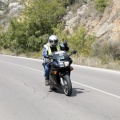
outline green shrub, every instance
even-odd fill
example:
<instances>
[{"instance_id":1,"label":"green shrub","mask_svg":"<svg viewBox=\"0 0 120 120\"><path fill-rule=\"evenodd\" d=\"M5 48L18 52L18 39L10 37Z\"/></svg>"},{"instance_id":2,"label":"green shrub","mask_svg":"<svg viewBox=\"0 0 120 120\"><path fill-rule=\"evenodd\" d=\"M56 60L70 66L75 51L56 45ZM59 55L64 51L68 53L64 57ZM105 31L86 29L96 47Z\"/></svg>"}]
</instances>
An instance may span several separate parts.
<instances>
[{"instance_id":1,"label":"green shrub","mask_svg":"<svg viewBox=\"0 0 120 120\"><path fill-rule=\"evenodd\" d=\"M76 49L78 52L79 53L83 54L85 56L89 56L90 55L91 47L92 44L95 40L95 36L93 35L87 35L87 30L82 26L80 26L76 31L73 36L70 37L69 40L70 45L72 49Z\"/></svg>"},{"instance_id":2,"label":"green shrub","mask_svg":"<svg viewBox=\"0 0 120 120\"><path fill-rule=\"evenodd\" d=\"M101 12L104 11L105 8L108 4L110 0L94 0L97 10Z\"/></svg>"},{"instance_id":3,"label":"green shrub","mask_svg":"<svg viewBox=\"0 0 120 120\"><path fill-rule=\"evenodd\" d=\"M110 41L112 42L108 41L97 41L93 44L92 49L91 55L94 56L95 56L99 58L104 61L105 61L106 58L109 62L109 59L118 60L120 60L120 46L119 48L120 44L120 41Z\"/></svg>"},{"instance_id":4,"label":"green shrub","mask_svg":"<svg viewBox=\"0 0 120 120\"><path fill-rule=\"evenodd\" d=\"M57 26L58 27L54 29L54 33L55 33L59 36L59 40L63 40L63 39L67 40L68 43L70 47L70 49L74 50L73 49L77 50L78 55L79 53L85 56L89 56L91 52L91 47L96 38L95 37L94 35L90 35L86 34L88 33L86 29L82 26L78 27L72 36L69 32L69 30L65 31L63 31L64 29L64 24L60 24Z\"/></svg>"},{"instance_id":5,"label":"green shrub","mask_svg":"<svg viewBox=\"0 0 120 120\"><path fill-rule=\"evenodd\" d=\"M7 31L2 34L0 33L0 46L1 46L6 49L8 49L8 48L13 51L18 51L18 53L19 53L23 51L30 51L35 52L40 50L47 41L48 37L49 34L53 34L53 29L57 27L57 24L61 22L61 19L62 17L65 13L65 4L67 4L67 1L57 0L39 0L35 1L31 0L29 1L29 5L25 4L25 8L23 12L22 14L21 12L21 17L19 17L19 22L17 19L13 19L10 21L10 25Z\"/></svg>"}]
</instances>

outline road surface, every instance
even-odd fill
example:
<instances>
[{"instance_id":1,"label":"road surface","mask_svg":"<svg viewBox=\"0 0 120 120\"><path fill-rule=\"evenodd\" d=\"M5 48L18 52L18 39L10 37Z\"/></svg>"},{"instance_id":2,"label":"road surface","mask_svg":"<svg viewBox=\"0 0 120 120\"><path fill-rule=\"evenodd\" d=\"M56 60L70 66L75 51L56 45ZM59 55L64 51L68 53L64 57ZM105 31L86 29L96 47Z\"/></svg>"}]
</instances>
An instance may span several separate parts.
<instances>
[{"instance_id":1,"label":"road surface","mask_svg":"<svg viewBox=\"0 0 120 120\"><path fill-rule=\"evenodd\" d=\"M41 64L41 60L16 57L8 56L4 55L0 55L0 120L120 120L120 71L112 71L103 69L93 68L81 66L74 65L74 70L71 75L72 84L73 88L72 96L68 97L64 95L63 91L59 90L56 92L50 92L49 87L45 85L43 74L43 68Z\"/></svg>"}]
</instances>

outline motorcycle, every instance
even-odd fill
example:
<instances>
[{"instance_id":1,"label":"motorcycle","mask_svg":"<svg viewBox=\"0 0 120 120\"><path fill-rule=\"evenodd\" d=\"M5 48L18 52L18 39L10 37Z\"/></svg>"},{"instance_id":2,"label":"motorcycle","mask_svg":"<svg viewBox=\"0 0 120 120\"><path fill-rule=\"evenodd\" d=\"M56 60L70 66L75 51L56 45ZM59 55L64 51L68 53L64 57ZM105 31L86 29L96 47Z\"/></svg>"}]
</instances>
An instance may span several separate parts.
<instances>
[{"instance_id":1,"label":"motorcycle","mask_svg":"<svg viewBox=\"0 0 120 120\"><path fill-rule=\"evenodd\" d=\"M73 50L69 56L65 51L62 51L54 52L53 55L45 56L46 59L47 57L50 61L50 63L49 63L51 67L50 70L49 77L50 89L53 90L58 88L62 88L66 96L71 96L72 92L72 85L70 77L70 72L74 69L71 66L72 62L73 62L71 58L70 57L71 55L76 54L76 53L75 49L74 52Z\"/></svg>"}]
</instances>

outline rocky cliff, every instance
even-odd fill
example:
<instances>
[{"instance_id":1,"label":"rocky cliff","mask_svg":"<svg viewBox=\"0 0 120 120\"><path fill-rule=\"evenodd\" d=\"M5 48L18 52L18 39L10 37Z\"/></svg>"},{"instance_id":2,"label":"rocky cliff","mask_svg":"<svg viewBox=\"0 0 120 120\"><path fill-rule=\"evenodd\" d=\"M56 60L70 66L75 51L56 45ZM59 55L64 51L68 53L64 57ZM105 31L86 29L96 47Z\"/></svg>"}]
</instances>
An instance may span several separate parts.
<instances>
[{"instance_id":1,"label":"rocky cliff","mask_svg":"<svg viewBox=\"0 0 120 120\"><path fill-rule=\"evenodd\" d=\"M17 17L19 13L20 13L23 8L22 4L21 6L19 2L21 1L19 0L0 0L0 26L2 26L4 28L8 25L9 21L9 19L13 17Z\"/></svg>"},{"instance_id":2,"label":"rocky cliff","mask_svg":"<svg viewBox=\"0 0 120 120\"><path fill-rule=\"evenodd\" d=\"M109 40L111 41L116 40L120 40L120 0L113 0L109 6L103 11L105 12L100 13L93 8L95 8L93 2L92 2L89 0L87 2L78 8L76 12L69 11L67 15L64 18L66 25L65 30L69 31L71 34L73 33L75 28L79 25L83 25L88 31L89 34L93 34L100 40Z\"/></svg>"},{"instance_id":3,"label":"rocky cliff","mask_svg":"<svg viewBox=\"0 0 120 120\"><path fill-rule=\"evenodd\" d=\"M116 40L120 40L120 0L113 0L113 1L110 6L106 7L106 8L103 13L100 13L96 10L94 5L92 1L91 3L91 0L85 0L84 4L79 3L78 4L77 6L79 6L77 10L73 12L71 9L64 18L65 24L66 24L65 29L65 30L69 30L70 33L73 34L75 29L78 27L76 26L82 25L87 29L89 34L93 34L99 39L109 40L111 41ZM23 6L19 4L20 0L0 0L0 26L4 27L8 25L9 18L14 17L16 17L20 12L23 8ZM80 6L78 5L80 4Z\"/></svg>"}]
</instances>

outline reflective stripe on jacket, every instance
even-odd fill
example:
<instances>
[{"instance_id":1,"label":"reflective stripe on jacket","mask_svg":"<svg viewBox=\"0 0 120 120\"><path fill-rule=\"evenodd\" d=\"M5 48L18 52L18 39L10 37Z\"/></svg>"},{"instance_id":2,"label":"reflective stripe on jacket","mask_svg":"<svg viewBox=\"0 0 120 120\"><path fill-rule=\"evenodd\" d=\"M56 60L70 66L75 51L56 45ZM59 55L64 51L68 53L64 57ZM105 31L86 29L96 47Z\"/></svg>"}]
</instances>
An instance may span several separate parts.
<instances>
[{"instance_id":1,"label":"reflective stripe on jacket","mask_svg":"<svg viewBox=\"0 0 120 120\"><path fill-rule=\"evenodd\" d=\"M43 46L47 49L45 50L48 51L48 55L52 55L52 50L51 52L50 44L48 43ZM60 45L58 43L56 47L58 52L59 50L60 52Z\"/></svg>"}]
</instances>

